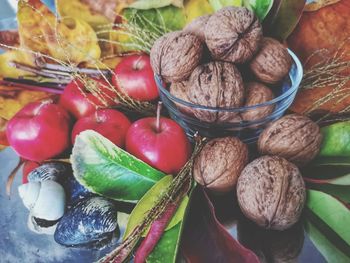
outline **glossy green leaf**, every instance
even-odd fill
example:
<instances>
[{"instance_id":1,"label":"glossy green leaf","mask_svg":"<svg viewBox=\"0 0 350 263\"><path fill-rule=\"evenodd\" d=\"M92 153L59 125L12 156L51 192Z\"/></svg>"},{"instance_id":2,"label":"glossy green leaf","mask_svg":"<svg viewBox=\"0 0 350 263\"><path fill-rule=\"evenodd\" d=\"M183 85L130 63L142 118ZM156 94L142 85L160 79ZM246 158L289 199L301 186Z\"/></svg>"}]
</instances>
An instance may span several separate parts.
<instances>
[{"instance_id":1,"label":"glossy green leaf","mask_svg":"<svg viewBox=\"0 0 350 263\"><path fill-rule=\"evenodd\" d=\"M303 11L305 4L305 0L275 0L266 20L266 23L264 23L264 31L268 35L276 38L281 40L285 40L290 34L292 32L299 21Z\"/></svg>"},{"instance_id":2,"label":"glossy green leaf","mask_svg":"<svg viewBox=\"0 0 350 263\"><path fill-rule=\"evenodd\" d=\"M147 258L146 262L149 263L161 263L165 262L170 263L175 263L176 261L177 253L181 234L182 222L183 221L179 222L173 227L169 230L163 233L162 237L161 238L152 252Z\"/></svg>"},{"instance_id":3,"label":"glossy green leaf","mask_svg":"<svg viewBox=\"0 0 350 263\"><path fill-rule=\"evenodd\" d=\"M350 247L350 231L343 231L348 229L350 219L350 210L343 204L335 198L325 193L318 191L312 190L308 190L307 208L316 216L323 222L338 236Z\"/></svg>"},{"instance_id":4,"label":"glossy green leaf","mask_svg":"<svg viewBox=\"0 0 350 263\"><path fill-rule=\"evenodd\" d=\"M229 6L242 6L242 0L209 0L210 5L212 6L215 11L216 11L224 7Z\"/></svg>"},{"instance_id":5,"label":"glossy green leaf","mask_svg":"<svg viewBox=\"0 0 350 263\"><path fill-rule=\"evenodd\" d=\"M273 0L244 0L243 3L244 6L251 10L257 15L261 22L266 17L272 7L273 3Z\"/></svg>"},{"instance_id":6,"label":"glossy green leaf","mask_svg":"<svg viewBox=\"0 0 350 263\"><path fill-rule=\"evenodd\" d=\"M319 156L322 157L334 156L339 157L349 157L350 162L350 122L339 122L341 123L336 123L322 128L321 131L323 135L323 140Z\"/></svg>"},{"instance_id":7,"label":"glossy green leaf","mask_svg":"<svg viewBox=\"0 0 350 263\"><path fill-rule=\"evenodd\" d=\"M84 186L91 191L109 198L116 200L131 202L136 202L158 181L166 175L157 170L118 147L101 135L94 131L89 130L81 133L77 136L72 152L71 159L72 166L75 178Z\"/></svg>"},{"instance_id":8,"label":"glossy green leaf","mask_svg":"<svg viewBox=\"0 0 350 263\"><path fill-rule=\"evenodd\" d=\"M173 179L173 177L169 175L164 177L151 188L141 199L133 210L130 216L125 232L123 239L127 237L137 225L141 223L145 215L155 204L159 199L159 198L164 192L171 183ZM186 195L181 202L175 214L172 219L167 226L166 230L170 229L179 223L183 218L189 199ZM143 233L143 237L146 235L149 229Z\"/></svg>"},{"instance_id":9,"label":"glossy green leaf","mask_svg":"<svg viewBox=\"0 0 350 263\"><path fill-rule=\"evenodd\" d=\"M183 5L184 0L139 0L134 2L128 6L129 8L142 9L146 10L148 9L165 7L166 6L172 5L180 8L184 6Z\"/></svg>"},{"instance_id":10,"label":"glossy green leaf","mask_svg":"<svg viewBox=\"0 0 350 263\"><path fill-rule=\"evenodd\" d=\"M346 263L350 262L350 257L345 254L334 245L334 243L329 240L326 235L321 232L316 226L315 224L308 220L306 220L305 225L305 230L309 236L309 237L315 246L325 258L328 262Z\"/></svg>"},{"instance_id":11,"label":"glossy green leaf","mask_svg":"<svg viewBox=\"0 0 350 263\"><path fill-rule=\"evenodd\" d=\"M348 186L331 185L327 184L308 184L308 188L324 192L324 193L328 194L337 198L345 203L350 203L350 187Z\"/></svg>"}]
</instances>

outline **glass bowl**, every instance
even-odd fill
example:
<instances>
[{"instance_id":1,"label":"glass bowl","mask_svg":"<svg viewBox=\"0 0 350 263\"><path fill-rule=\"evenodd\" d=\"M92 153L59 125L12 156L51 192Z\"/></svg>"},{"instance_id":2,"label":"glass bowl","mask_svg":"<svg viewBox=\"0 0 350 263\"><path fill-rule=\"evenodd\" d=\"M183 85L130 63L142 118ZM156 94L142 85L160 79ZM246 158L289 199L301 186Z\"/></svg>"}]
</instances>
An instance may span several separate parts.
<instances>
[{"instance_id":1,"label":"glass bowl","mask_svg":"<svg viewBox=\"0 0 350 263\"><path fill-rule=\"evenodd\" d=\"M295 54L290 49L288 51L292 58L293 62L289 73L280 84L280 87L273 88L275 98L265 103L256 105L236 108L222 108L208 107L194 104L183 100L173 96L163 84L160 76L155 75L155 79L159 90L161 100L169 112L170 117L180 124L184 129L190 138L197 132L202 136L211 138L215 137L232 136L236 136L246 143L252 143L256 142L262 130L271 122L280 118L291 105L295 97L303 75L303 69L301 63ZM245 113L254 110L263 108L267 106L275 108L272 113L263 118L250 121L246 121L239 118L235 121L225 122L209 122L201 120L196 117L211 114L223 114L220 116L239 116L239 114Z\"/></svg>"}]
</instances>

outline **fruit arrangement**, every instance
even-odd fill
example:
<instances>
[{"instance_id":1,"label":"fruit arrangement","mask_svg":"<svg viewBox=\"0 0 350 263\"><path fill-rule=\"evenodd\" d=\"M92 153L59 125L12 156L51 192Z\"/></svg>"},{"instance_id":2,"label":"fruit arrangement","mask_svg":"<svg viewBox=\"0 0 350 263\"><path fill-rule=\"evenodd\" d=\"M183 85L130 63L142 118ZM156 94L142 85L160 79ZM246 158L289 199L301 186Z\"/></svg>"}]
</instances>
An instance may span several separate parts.
<instances>
[{"instance_id":1,"label":"fruit arrangement","mask_svg":"<svg viewBox=\"0 0 350 263\"><path fill-rule=\"evenodd\" d=\"M316 122L316 118L286 111L292 102L298 85L291 75L298 71L297 58L282 41L296 25L305 3L301 1L253 1L226 4L221 1L193 0L157 4L144 1L131 1L121 4L109 2L110 8L117 10L117 17L98 4L88 4L78 0L59 0L56 4L62 18L58 18L38 0L18 1L19 38L18 49L0 43L9 50L0 57L0 69L4 77L1 84L39 91L46 94L38 100L27 104L6 119L0 119L0 143L8 143L20 157L20 164L8 178L7 191L10 196L17 168L23 166L22 184L18 186L18 193L28 211L27 227L35 233L50 235L55 242L64 247L106 249L107 254L99 254L100 262L176 262L182 258L187 262L225 262L232 261L252 263L269 260L286 261L298 258L304 239L304 231L329 262L333 256L343 263L350 257L346 251L350 241L343 228L349 216L349 198L345 190L349 183L348 167L350 123L340 122L329 125L327 116ZM232 205L225 205L224 210L237 212L237 240L225 228L219 210L223 199L229 199ZM175 98L174 105L183 115L173 115L162 89ZM187 118L197 120L192 134L184 128L183 123ZM228 133L218 136L216 132L206 136L201 127L207 126L216 131L227 129ZM280 21L286 9L292 15L287 27ZM342 243L331 252L329 248L332 238ZM283 108L277 99L284 96L290 101ZM287 88L293 85L297 87L293 92ZM329 210L334 211L334 218L329 216ZM253 131L255 137L251 137L247 130ZM307 80L316 76L304 75ZM248 144L245 135L251 138Z\"/></svg>"}]
</instances>

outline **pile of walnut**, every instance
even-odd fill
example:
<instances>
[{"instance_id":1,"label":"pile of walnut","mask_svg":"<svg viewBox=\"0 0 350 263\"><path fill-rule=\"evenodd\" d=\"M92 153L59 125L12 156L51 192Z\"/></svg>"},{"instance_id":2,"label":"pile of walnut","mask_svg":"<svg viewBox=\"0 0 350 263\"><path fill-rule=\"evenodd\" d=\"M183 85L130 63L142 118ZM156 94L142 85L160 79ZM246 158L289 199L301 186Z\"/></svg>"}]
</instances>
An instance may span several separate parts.
<instances>
[{"instance_id":1,"label":"pile of walnut","mask_svg":"<svg viewBox=\"0 0 350 263\"><path fill-rule=\"evenodd\" d=\"M243 7L226 7L213 14L200 17L189 24L181 31L171 32L158 39L153 46L150 54L152 67L155 73L161 76L164 82L171 83L170 93L176 97L193 104L218 108L235 108L260 104L272 100L274 95L271 89L265 85L279 83L288 73L292 64L292 60L286 48L276 40L263 36L262 27L258 19L253 12ZM232 122L259 120L269 115L274 109L273 105L248 111L243 114L235 113L219 113L211 111L195 110L190 108L182 109L186 114L190 114L202 121L213 123ZM249 76L254 75L253 81L250 77L248 82L244 83L241 72L238 68L249 68Z\"/></svg>"},{"instance_id":2,"label":"pile of walnut","mask_svg":"<svg viewBox=\"0 0 350 263\"><path fill-rule=\"evenodd\" d=\"M238 203L244 215L257 224L268 229L283 230L290 227L298 221L306 199L306 192L303 179L298 168L307 164L318 154L322 141L322 137L318 125L305 116L295 114L291 114L273 122L261 133L258 142L258 150L261 156L249 163L248 147L236 137L217 138L208 142L195 160L193 175L196 181L211 191L218 193L225 193L236 189Z\"/></svg>"}]
</instances>

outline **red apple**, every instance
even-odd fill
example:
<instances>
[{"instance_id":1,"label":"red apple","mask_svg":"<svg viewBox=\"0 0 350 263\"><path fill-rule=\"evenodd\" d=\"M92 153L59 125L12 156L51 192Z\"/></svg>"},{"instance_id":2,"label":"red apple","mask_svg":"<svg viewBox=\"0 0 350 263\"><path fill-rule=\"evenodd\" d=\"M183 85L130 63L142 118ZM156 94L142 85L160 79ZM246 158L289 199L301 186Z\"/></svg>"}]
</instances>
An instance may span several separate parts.
<instances>
[{"instance_id":1,"label":"red apple","mask_svg":"<svg viewBox=\"0 0 350 263\"><path fill-rule=\"evenodd\" d=\"M11 119L7 122L6 134L9 142L13 149L24 159L39 162L54 157L67 149L70 144L70 118L68 113L62 106L55 104L50 100L46 100L48 101L29 103L24 107Z\"/></svg>"},{"instance_id":2,"label":"red apple","mask_svg":"<svg viewBox=\"0 0 350 263\"><path fill-rule=\"evenodd\" d=\"M148 55L132 55L124 58L116 67L113 74L112 78L112 82L115 87L121 92L127 95L136 100L143 101L148 101L155 100L159 95L158 91L157 86L154 79L154 74L150 64L150 59Z\"/></svg>"},{"instance_id":3,"label":"red apple","mask_svg":"<svg viewBox=\"0 0 350 263\"><path fill-rule=\"evenodd\" d=\"M22 174L23 174L22 178L22 182L23 184L28 183L28 174L36 168L40 166L40 163L32 161L25 161L23 165Z\"/></svg>"},{"instance_id":4,"label":"red apple","mask_svg":"<svg viewBox=\"0 0 350 263\"><path fill-rule=\"evenodd\" d=\"M89 115L95 111L99 107L105 107L112 106L117 104L115 91L111 90L111 88L108 83L103 80L95 79L90 79L91 83L96 84L96 86L100 91L100 95L96 96L88 90L80 80L74 80L66 86L63 93L60 98L60 104L70 112L74 117L78 119L85 116Z\"/></svg>"},{"instance_id":5,"label":"red apple","mask_svg":"<svg viewBox=\"0 0 350 263\"><path fill-rule=\"evenodd\" d=\"M95 131L99 133L120 147L124 147L126 134L131 124L128 118L122 113L116 110L108 109L101 109L93 113L88 116L81 118L77 121L73 128L72 135L72 141L74 145L75 137L82 131L90 129Z\"/></svg>"},{"instance_id":6,"label":"red apple","mask_svg":"<svg viewBox=\"0 0 350 263\"><path fill-rule=\"evenodd\" d=\"M173 174L177 174L189 158L191 153L191 147L184 131L175 121L167 118L160 118L158 129L157 126L157 118L153 117L147 117L149 118L144 118L137 121L132 124L127 133L126 140L126 150L130 153L152 166L166 173Z\"/></svg>"}]
</instances>

